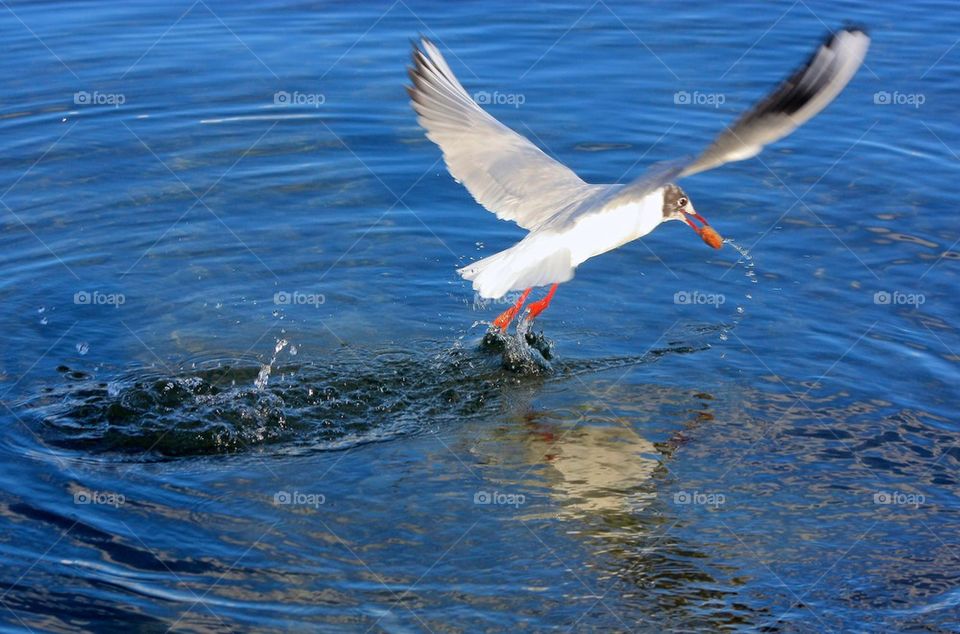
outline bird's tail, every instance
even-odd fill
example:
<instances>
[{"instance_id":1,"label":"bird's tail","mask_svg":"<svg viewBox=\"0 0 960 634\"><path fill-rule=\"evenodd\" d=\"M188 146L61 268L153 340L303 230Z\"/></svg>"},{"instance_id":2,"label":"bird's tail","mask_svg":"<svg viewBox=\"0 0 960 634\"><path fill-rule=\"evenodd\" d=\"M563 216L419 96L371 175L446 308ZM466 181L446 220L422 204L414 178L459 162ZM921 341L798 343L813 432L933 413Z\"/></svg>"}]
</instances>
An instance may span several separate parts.
<instances>
[{"instance_id":1,"label":"bird's tail","mask_svg":"<svg viewBox=\"0 0 960 634\"><path fill-rule=\"evenodd\" d=\"M547 238L531 234L513 247L473 263L456 271L465 279L472 281L473 289L485 298L494 299L499 298L512 290L518 290L541 285L565 282L573 278L574 272L570 251L565 247L558 248Z\"/></svg>"}]
</instances>

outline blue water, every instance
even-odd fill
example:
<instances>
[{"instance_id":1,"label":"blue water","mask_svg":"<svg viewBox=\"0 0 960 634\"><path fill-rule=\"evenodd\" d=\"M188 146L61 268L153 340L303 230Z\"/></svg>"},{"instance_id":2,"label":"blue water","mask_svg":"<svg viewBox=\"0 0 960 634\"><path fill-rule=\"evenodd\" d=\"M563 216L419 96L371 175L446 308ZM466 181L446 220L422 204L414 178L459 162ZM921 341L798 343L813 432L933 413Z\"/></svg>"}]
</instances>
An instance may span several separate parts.
<instances>
[{"instance_id":1,"label":"blue water","mask_svg":"<svg viewBox=\"0 0 960 634\"><path fill-rule=\"evenodd\" d=\"M0 618L6 630L227 631L474 631L555 630L958 631L960 590L957 282L960 18L953 3L733 2L698 8L669 3L252 3L181 3L9 3L0 12L3 82L0 110L0 423ZM689 153L804 59L826 28L850 21L868 26L874 39L865 68L825 113L761 156L683 182L696 206L732 244L713 252L678 222L583 266L535 325L552 343L550 368L511 368L480 340L500 305L481 305L453 269L512 244L523 232L485 212L449 177L411 113L403 87L411 37L435 38L469 91L501 95L489 110L593 182L627 181L651 163Z\"/></svg>"}]
</instances>

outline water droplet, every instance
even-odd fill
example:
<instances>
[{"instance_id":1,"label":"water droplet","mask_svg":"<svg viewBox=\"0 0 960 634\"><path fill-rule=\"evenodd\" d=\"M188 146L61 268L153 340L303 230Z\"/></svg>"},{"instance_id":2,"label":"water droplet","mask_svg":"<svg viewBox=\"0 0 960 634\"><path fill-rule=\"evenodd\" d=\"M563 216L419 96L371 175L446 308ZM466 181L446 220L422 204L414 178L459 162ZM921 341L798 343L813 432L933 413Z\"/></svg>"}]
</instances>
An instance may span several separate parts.
<instances>
[{"instance_id":1,"label":"water droplet","mask_svg":"<svg viewBox=\"0 0 960 634\"><path fill-rule=\"evenodd\" d=\"M259 390L263 390L267 384L272 368L270 364L265 364L260 370L256 379L254 382L255 387Z\"/></svg>"},{"instance_id":2,"label":"water droplet","mask_svg":"<svg viewBox=\"0 0 960 634\"><path fill-rule=\"evenodd\" d=\"M289 354L293 356L297 355L299 351L297 346L295 345L291 345L289 350Z\"/></svg>"},{"instance_id":3,"label":"water droplet","mask_svg":"<svg viewBox=\"0 0 960 634\"><path fill-rule=\"evenodd\" d=\"M76 344L76 348L77 352L81 355L86 355L89 350L89 344L85 342L81 342Z\"/></svg>"},{"instance_id":4,"label":"water droplet","mask_svg":"<svg viewBox=\"0 0 960 634\"><path fill-rule=\"evenodd\" d=\"M254 382L255 387L259 390L263 390L267 386L272 369L272 365L276 363L277 355L288 345L288 341L285 339L279 339L275 347L273 356L268 364L263 365Z\"/></svg>"}]
</instances>

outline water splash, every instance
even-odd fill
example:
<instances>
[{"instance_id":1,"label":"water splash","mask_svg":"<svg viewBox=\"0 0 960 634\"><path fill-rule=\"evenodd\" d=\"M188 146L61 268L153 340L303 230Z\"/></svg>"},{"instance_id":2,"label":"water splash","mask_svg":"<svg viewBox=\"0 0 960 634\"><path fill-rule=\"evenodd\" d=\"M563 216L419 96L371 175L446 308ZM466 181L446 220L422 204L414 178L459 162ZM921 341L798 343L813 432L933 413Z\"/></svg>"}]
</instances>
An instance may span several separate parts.
<instances>
[{"instance_id":1,"label":"water splash","mask_svg":"<svg viewBox=\"0 0 960 634\"><path fill-rule=\"evenodd\" d=\"M727 238L723 242L739 253L740 257L736 264L743 265L745 277L753 284L757 284L758 280L755 269L755 263L753 258L748 249L738 244L731 239ZM753 294L748 292L744 294L743 298L747 302L738 303L735 308L735 312L731 323L722 329L718 337L722 341L726 342L729 338L729 333L740 324L747 313L745 303L753 300Z\"/></svg>"},{"instance_id":2,"label":"water splash","mask_svg":"<svg viewBox=\"0 0 960 634\"><path fill-rule=\"evenodd\" d=\"M480 345L480 351L501 355L501 368L517 374L530 375L548 374L554 370L551 363L553 343L541 333L533 333L531 330L533 322L524 315L518 322L515 333L511 335L502 332L497 328L491 327L484 336Z\"/></svg>"},{"instance_id":3,"label":"water splash","mask_svg":"<svg viewBox=\"0 0 960 634\"><path fill-rule=\"evenodd\" d=\"M266 387L271 374L273 365L277 362L277 358L280 352L288 345L288 341L285 339L278 339L270 362L262 366L254 383L255 388L260 391L263 391Z\"/></svg>"},{"instance_id":4,"label":"water splash","mask_svg":"<svg viewBox=\"0 0 960 634\"><path fill-rule=\"evenodd\" d=\"M746 248L739 245L731 239L725 239L723 244L728 244L741 255L738 263L744 263L745 269L745 276L753 283L758 283L755 271L755 264L752 256Z\"/></svg>"},{"instance_id":5,"label":"water splash","mask_svg":"<svg viewBox=\"0 0 960 634\"><path fill-rule=\"evenodd\" d=\"M357 350L312 362L277 365L277 355L288 345L279 340L271 363L264 367L233 358L193 362L181 372L171 373L162 368L141 368L102 377L60 366L61 381L17 404L25 419L32 421L46 442L66 450L113 454L123 461L148 461L178 457L269 450L281 454L342 450L362 444L427 432L443 424L460 424L469 417L485 415L501 399L526 382L565 381L572 377L654 362L665 355L690 353L709 349L702 334L640 354L585 360L553 358L551 341L522 324L520 335L489 334L479 351L470 346L417 342L408 350L372 351ZM271 371L283 375L285 380L268 382Z\"/></svg>"}]
</instances>

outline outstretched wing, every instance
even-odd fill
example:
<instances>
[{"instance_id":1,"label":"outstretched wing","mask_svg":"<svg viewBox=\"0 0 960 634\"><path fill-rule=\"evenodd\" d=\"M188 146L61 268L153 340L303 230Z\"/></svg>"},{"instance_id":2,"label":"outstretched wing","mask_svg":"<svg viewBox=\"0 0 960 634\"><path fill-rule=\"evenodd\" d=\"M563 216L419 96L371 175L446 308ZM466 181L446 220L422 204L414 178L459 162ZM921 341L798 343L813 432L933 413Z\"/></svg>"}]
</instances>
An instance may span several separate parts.
<instances>
[{"instance_id":1,"label":"outstretched wing","mask_svg":"<svg viewBox=\"0 0 960 634\"><path fill-rule=\"evenodd\" d=\"M408 70L413 86L407 88L420 123L426 131L427 137L439 146L451 175L466 187L475 200L502 219L512 220L525 229L533 229L561 208L588 197L603 186L587 184L570 169L551 158L525 138L502 124L483 110L463 88L436 47L424 38L419 46L415 45L412 55L414 67Z\"/></svg>"},{"instance_id":2,"label":"outstretched wing","mask_svg":"<svg viewBox=\"0 0 960 634\"><path fill-rule=\"evenodd\" d=\"M728 162L743 160L755 156L767 145L787 136L826 107L850 81L863 62L870 40L864 31L856 28L846 28L829 36L804 65L717 137L709 147L681 173L681 177L711 169Z\"/></svg>"},{"instance_id":3,"label":"outstretched wing","mask_svg":"<svg viewBox=\"0 0 960 634\"><path fill-rule=\"evenodd\" d=\"M680 159L656 166L625 186L602 197L596 205L583 205L551 222L551 226L557 226L559 221L573 222L588 214L602 212L639 199L668 183L727 163L746 159L757 155L765 145L783 138L824 109L850 81L863 62L870 40L862 29L846 28L828 36L808 61L772 92L721 133L699 156Z\"/></svg>"}]
</instances>

